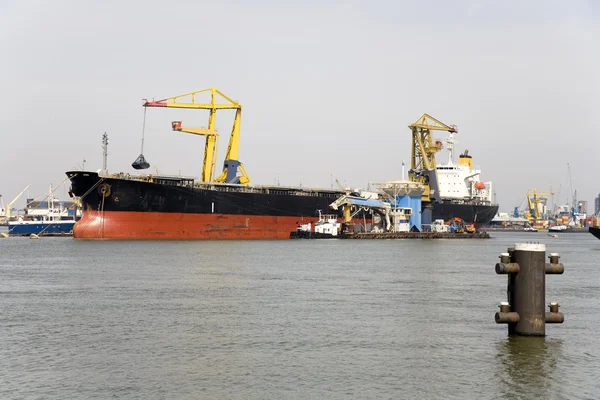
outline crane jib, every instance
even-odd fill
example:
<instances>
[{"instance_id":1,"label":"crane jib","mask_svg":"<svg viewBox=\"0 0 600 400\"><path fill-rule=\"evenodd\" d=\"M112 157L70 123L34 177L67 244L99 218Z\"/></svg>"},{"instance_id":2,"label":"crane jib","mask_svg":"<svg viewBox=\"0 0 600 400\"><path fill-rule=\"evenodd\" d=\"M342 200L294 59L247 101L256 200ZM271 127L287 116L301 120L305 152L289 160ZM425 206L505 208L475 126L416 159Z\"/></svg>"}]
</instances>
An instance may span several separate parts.
<instances>
[{"instance_id":1,"label":"crane jib","mask_svg":"<svg viewBox=\"0 0 600 400\"><path fill-rule=\"evenodd\" d=\"M241 117L242 106L215 88L201 90L156 101L143 100L143 107L164 107L188 109L202 109L210 111L208 124L208 128L183 128L179 120L177 126L173 125L173 130L206 136L206 140L202 173L202 182L235 183L247 185L250 181L243 165L238 159ZM236 110L233 126L225 158L223 170L218 177L214 179L214 162L216 155L217 144L219 139L215 129L216 110L232 109ZM210 102L202 103L196 102L196 96L203 93L210 93Z\"/></svg>"}]
</instances>

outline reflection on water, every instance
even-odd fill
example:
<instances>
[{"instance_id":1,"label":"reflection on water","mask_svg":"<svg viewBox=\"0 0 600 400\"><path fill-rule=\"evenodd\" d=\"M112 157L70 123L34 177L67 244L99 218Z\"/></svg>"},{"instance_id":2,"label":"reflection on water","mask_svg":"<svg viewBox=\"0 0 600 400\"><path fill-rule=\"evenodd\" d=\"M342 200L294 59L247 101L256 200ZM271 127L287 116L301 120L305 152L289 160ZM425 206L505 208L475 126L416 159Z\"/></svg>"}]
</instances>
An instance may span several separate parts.
<instances>
[{"instance_id":1,"label":"reflection on water","mask_svg":"<svg viewBox=\"0 0 600 400\"><path fill-rule=\"evenodd\" d=\"M504 398L562 398L560 391L560 377L556 372L557 363L562 357L562 341L545 337L531 337L511 336L497 343L497 360L500 367L496 369L500 375L501 387L501 392Z\"/></svg>"}]
</instances>

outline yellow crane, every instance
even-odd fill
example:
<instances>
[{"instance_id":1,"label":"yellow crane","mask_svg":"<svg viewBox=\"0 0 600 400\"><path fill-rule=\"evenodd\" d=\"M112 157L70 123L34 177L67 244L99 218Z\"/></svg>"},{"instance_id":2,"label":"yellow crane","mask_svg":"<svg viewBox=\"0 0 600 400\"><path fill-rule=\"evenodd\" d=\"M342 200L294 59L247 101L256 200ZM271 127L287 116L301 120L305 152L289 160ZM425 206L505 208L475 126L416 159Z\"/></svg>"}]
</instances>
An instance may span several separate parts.
<instances>
[{"instance_id":1,"label":"yellow crane","mask_svg":"<svg viewBox=\"0 0 600 400\"><path fill-rule=\"evenodd\" d=\"M29 187L31 185L27 185L11 202L7 204L5 214L5 218L6 222L8 222L11 216L11 210L12 206L21 196Z\"/></svg>"},{"instance_id":2,"label":"yellow crane","mask_svg":"<svg viewBox=\"0 0 600 400\"><path fill-rule=\"evenodd\" d=\"M542 191L538 191L537 189L533 189L528 191L527 196L528 205L529 209L525 214L526 218L531 221L536 222L542 219L543 210L543 206L546 202L549 196L553 195L553 192Z\"/></svg>"},{"instance_id":3,"label":"yellow crane","mask_svg":"<svg viewBox=\"0 0 600 400\"><path fill-rule=\"evenodd\" d=\"M441 150L442 146L441 141L434 141L431 135L431 131L447 131L453 133L458 133L457 128L453 125L449 126L434 118L427 114L423 114L418 120L409 126L412 132L412 146L411 169L409 172L409 181L418 182L424 184L426 188L422 195L422 201L430 202L432 197L439 202L441 202L438 185L436 168L435 153Z\"/></svg>"},{"instance_id":4,"label":"yellow crane","mask_svg":"<svg viewBox=\"0 0 600 400\"><path fill-rule=\"evenodd\" d=\"M172 127L173 131L177 131L187 133L198 135L206 136L206 140L204 154L204 158L202 170L202 182L212 182L213 180L215 165L217 148L218 132L207 128L182 128L182 121L172 121Z\"/></svg>"},{"instance_id":5,"label":"yellow crane","mask_svg":"<svg viewBox=\"0 0 600 400\"><path fill-rule=\"evenodd\" d=\"M216 114L217 110L228 109L234 109L236 112L232 130L224 162L223 170L220 176L213 181L216 182L242 184L246 185L251 181L243 165L239 160L239 147L241 115L242 106L238 102L233 100L214 87L194 92L157 101L150 101L144 100L143 107L166 107L192 109L204 109L209 111L208 131L215 132ZM212 173L214 161L214 155L209 162L211 167L205 171L203 167L203 182L212 182ZM209 133L206 137L205 153L207 149L216 148L217 136ZM211 98L210 103L206 103L196 102L196 96L210 91ZM222 103L217 103L217 95L226 100ZM205 154L205 158L204 165L207 165Z\"/></svg>"}]
</instances>

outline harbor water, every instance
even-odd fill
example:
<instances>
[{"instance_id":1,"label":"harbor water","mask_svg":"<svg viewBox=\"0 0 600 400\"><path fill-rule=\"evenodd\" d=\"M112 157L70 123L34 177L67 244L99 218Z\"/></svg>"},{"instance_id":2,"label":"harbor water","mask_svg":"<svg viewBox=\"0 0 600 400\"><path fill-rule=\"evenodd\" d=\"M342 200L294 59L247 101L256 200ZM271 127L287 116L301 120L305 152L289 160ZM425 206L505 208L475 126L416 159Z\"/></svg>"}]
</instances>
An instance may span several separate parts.
<instances>
[{"instance_id":1,"label":"harbor water","mask_svg":"<svg viewBox=\"0 0 600 400\"><path fill-rule=\"evenodd\" d=\"M600 241L586 233L561 234L555 239L544 233L491 232L489 240L411 240L173 241L158 242L80 241L67 238L0 238L0 399L91 399L95 398L168 399L499 399L592 399L600 393ZM498 303L506 300L506 277L494 274L498 255L516 242L545 242L548 252L560 252L565 274L546 276L546 301L558 301L565 316L563 325L546 325L546 338L507 337L507 327L493 322Z\"/></svg>"}]
</instances>

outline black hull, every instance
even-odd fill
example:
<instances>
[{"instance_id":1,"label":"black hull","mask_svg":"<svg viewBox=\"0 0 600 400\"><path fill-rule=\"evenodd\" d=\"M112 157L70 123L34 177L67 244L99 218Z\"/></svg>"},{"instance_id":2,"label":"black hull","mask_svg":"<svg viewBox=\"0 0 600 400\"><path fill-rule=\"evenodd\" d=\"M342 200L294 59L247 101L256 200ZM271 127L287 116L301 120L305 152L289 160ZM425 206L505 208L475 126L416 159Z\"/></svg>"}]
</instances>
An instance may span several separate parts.
<instances>
[{"instance_id":1,"label":"black hull","mask_svg":"<svg viewBox=\"0 0 600 400\"><path fill-rule=\"evenodd\" d=\"M117 178L100 178L96 172L71 171L66 173L70 178L72 191L75 196L85 196L82 201L83 210L104 211L209 214L275 216L315 216L319 210L330 214L329 205L345 192L337 190L289 188L281 187L263 187L249 188L237 185L209 185L194 187L188 182L174 178L170 180L166 178L152 182ZM432 220L441 219L447 221L457 216L466 222L484 225L490 222L498 211L498 205L484 205L441 203L433 203Z\"/></svg>"},{"instance_id":2,"label":"black hull","mask_svg":"<svg viewBox=\"0 0 600 400\"><path fill-rule=\"evenodd\" d=\"M84 211L154 212L165 213L245 215L268 216L317 216L319 211L330 213L329 205L337 199L343 192L334 190L273 187L263 187L249 188L238 185L209 185L194 187L191 181L179 180L172 178L156 179L152 182L126 179L111 178L101 179L96 173L76 171L66 172L71 181L72 192L76 196L85 196L82 201Z\"/></svg>"},{"instance_id":3,"label":"black hull","mask_svg":"<svg viewBox=\"0 0 600 400\"><path fill-rule=\"evenodd\" d=\"M600 239L600 228L598 227L589 227L589 232L594 236L599 239Z\"/></svg>"},{"instance_id":4,"label":"black hull","mask_svg":"<svg viewBox=\"0 0 600 400\"><path fill-rule=\"evenodd\" d=\"M432 211L432 220L441 219L447 221L453 218L460 218L467 223L473 223L481 226L490 223L498 211L499 205L476 205L472 204L434 203Z\"/></svg>"}]
</instances>

